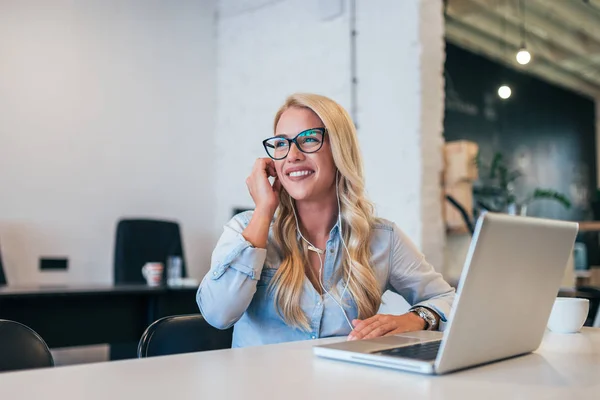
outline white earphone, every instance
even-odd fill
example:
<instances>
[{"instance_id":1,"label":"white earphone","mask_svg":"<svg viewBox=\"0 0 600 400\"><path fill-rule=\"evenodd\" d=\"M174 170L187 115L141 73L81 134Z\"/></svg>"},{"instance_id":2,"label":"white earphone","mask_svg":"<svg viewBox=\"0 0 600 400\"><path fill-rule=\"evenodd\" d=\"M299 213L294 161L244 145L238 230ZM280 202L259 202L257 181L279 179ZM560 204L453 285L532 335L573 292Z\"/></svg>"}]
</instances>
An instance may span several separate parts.
<instances>
[{"instance_id":1,"label":"white earphone","mask_svg":"<svg viewBox=\"0 0 600 400\"><path fill-rule=\"evenodd\" d=\"M323 250L319 249L307 240L302 234L300 230L297 216L293 200L292 201L292 208L293 208L297 231L300 236L308 245L308 250L317 253L320 262L319 277L319 283L322 289L335 303L339 307L343 314L351 330L355 330L354 329L343 307L327 289L325 289L322 279L323 259L322 261L321 254L325 253ZM336 192L338 207L338 213L339 233L342 244L348 256L348 260L350 268L344 289L339 299L342 300L348 287L349 282L352 276L353 261L352 260L348 249L344 240L343 234L341 214L341 208L338 185L338 172L336 172Z\"/></svg>"}]
</instances>

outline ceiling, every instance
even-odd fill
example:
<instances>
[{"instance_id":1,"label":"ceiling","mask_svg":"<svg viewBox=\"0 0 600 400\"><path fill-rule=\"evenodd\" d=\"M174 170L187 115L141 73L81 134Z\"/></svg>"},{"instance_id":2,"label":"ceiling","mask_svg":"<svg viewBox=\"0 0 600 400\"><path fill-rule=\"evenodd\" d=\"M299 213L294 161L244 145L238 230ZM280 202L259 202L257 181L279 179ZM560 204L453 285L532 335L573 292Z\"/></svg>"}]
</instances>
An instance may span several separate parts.
<instances>
[{"instance_id":1,"label":"ceiling","mask_svg":"<svg viewBox=\"0 0 600 400\"><path fill-rule=\"evenodd\" d=\"M505 64L590 97L600 100L600 0L445 0L446 8L446 37L449 42ZM527 48L532 54L532 61L524 66L517 63L515 57L524 39Z\"/></svg>"}]
</instances>

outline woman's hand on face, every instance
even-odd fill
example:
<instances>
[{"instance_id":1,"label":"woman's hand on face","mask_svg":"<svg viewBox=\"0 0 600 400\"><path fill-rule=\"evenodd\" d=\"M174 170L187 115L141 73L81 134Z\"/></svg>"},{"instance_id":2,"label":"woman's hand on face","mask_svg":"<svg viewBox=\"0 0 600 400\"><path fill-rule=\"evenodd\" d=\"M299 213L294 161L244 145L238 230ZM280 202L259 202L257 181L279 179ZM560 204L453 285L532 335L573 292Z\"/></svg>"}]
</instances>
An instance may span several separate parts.
<instances>
[{"instance_id":1,"label":"woman's hand on face","mask_svg":"<svg viewBox=\"0 0 600 400\"><path fill-rule=\"evenodd\" d=\"M401 333L422 330L425 328L425 321L414 313L410 312L405 314L397 316L393 315L379 314L364 320L360 320L356 319L352 321L355 329L348 335L348 340L357 340L374 338L383 336L387 336Z\"/></svg>"},{"instance_id":2,"label":"woman's hand on face","mask_svg":"<svg viewBox=\"0 0 600 400\"><path fill-rule=\"evenodd\" d=\"M279 204L279 192L281 188L281 184L278 178L273 160L269 158L260 158L256 160L250 176L246 180L247 187L254 202L256 207L256 211L265 213L272 217ZM276 177L272 186L268 179L269 177Z\"/></svg>"}]
</instances>

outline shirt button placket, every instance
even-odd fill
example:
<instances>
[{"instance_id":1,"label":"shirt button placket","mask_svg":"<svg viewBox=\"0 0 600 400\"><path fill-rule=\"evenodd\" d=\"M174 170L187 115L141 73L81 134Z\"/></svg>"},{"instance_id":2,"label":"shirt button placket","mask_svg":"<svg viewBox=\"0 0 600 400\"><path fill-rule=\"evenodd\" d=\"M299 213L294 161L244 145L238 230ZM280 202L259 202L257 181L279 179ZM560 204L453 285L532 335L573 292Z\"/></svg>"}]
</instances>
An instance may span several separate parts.
<instances>
[{"instance_id":1,"label":"shirt button placket","mask_svg":"<svg viewBox=\"0 0 600 400\"><path fill-rule=\"evenodd\" d=\"M314 340L318 338L318 333L320 329L319 325L322 318L324 309L323 308L323 303L322 299L318 299L315 304L316 304L315 316L313 319L313 323L312 325L313 331L311 332L310 339Z\"/></svg>"}]
</instances>

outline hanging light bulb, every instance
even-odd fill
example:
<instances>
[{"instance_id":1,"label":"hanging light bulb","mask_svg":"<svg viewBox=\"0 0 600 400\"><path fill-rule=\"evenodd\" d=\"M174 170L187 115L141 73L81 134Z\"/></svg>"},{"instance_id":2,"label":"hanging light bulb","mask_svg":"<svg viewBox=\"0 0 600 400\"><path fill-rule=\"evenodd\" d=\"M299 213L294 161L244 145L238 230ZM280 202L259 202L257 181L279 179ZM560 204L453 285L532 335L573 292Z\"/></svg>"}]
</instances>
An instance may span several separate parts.
<instances>
[{"instance_id":1,"label":"hanging light bulb","mask_svg":"<svg viewBox=\"0 0 600 400\"><path fill-rule=\"evenodd\" d=\"M510 87L506 85L503 85L499 87L498 92L499 97L503 99L508 99L511 95L512 92L511 91Z\"/></svg>"},{"instance_id":2,"label":"hanging light bulb","mask_svg":"<svg viewBox=\"0 0 600 400\"><path fill-rule=\"evenodd\" d=\"M516 55L516 59L519 64L524 65L528 64L529 63L531 59L531 55L524 45L523 45Z\"/></svg>"},{"instance_id":3,"label":"hanging light bulb","mask_svg":"<svg viewBox=\"0 0 600 400\"><path fill-rule=\"evenodd\" d=\"M516 59L519 64L524 65L528 64L531 60L531 56L530 52L526 49L526 17L524 5L524 1L520 0L519 2L521 17L521 46L519 50L516 55Z\"/></svg>"}]
</instances>

